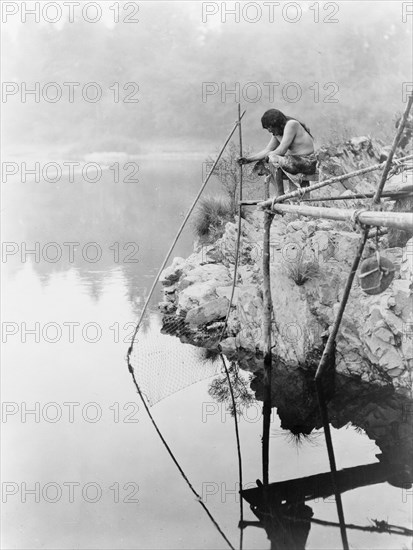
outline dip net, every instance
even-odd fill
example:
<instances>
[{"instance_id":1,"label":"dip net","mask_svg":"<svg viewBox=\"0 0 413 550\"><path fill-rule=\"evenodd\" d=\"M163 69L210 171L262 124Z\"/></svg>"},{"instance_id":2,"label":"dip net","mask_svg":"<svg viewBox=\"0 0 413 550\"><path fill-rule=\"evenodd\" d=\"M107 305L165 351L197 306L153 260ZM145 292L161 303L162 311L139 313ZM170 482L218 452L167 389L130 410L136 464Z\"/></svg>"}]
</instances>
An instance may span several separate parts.
<instances>
[{"instance_id":1,"label":"dip net","mask_svg":"<svg viewBox=\"0 0 413 550\"><path fill-rule=\"evenodd\" d=\"M172 253L211 176L219 174L225 160L221 158L236 129L240 126L241 120L245 113L238 110L238 119L216 158L215 163L211 161L208 173L199 191L187 213L176 235L156 276L137 323L127 355L128 366L141 397L145 399L148 406L152 406L169 396L189 386L208 378L226 372L216 344L213 351L191 345L185 342L185 320L182 316L162 314L158 307L161 290L159 280L163 271L173 258ZM235 170L239 172L239 167L235 165ZM228 168L224 166L225 173ZM220 341L215 339L217 345Z\"/></svg>"},{"instance_id":2,"label":"dip net","mask_svg":"<svg viewBox=\"0 0 413 550\"><path fill-rule=\"evenodd\" d=\"M136 338L130 358L130 362L133 367L136 379L149 406L153 406L160 401L196 383L221 373L222 365L219 356L212 354L205 349L188 344L183 344L177 336L172 335L174 330L178 332L182 324L180 320L173 321L169 319L168 332L163 328L162 315L155 306L146 310Z\"/></svg>"}]
</instances>

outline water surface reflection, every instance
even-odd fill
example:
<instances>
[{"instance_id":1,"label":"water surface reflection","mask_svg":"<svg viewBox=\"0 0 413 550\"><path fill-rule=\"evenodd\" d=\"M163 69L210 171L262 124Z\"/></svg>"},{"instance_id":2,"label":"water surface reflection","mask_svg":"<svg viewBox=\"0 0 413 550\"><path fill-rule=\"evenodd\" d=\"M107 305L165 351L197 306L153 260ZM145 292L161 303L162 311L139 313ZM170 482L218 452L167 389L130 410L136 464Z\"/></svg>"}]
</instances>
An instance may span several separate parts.
<instances>
[{"instance_id":1,"label":"water surface reflection","mask_svg":"<svg viewBox=\"0 0 413 550\"><path fill-rule=\"evenodd\" d=\"M3 240L17 245L17 252L9 255L3 267L9 282L7 294L3 296L3 321L17 325L18 333L9 336L3 350L2 399L19 407L4 423L3 444L11 451L3 452L3 481L17 484L18 493L9 497L3 508L7 529L3 534L3 546L11 548L178 548L221 549L222 541L170 462L142 409L138 408L136 422L125 422L129 403L140 406L124 362L128 338L148 289L185 210L199 185L202 168L200 162L142 163L139 184L117 184L104 180L96 184L61 182L57 184L11 182L3 188L3 212L9 221L3 232ZM411 493L403 484L410 479L410 471L405 467L412 454L409 444L411 409L379 388L376 394L364 385L337 380L338 392L329 404L339 468L384 464L392 473L385 483L358 485L342 494L348 524L363 524L372 518L406 526L409 521ZM238 540L238 492L233 420L222 403L218 405L208 392L211 380L203 380L159 401L152 411L189 477L233 543ZM328 460L322 436L315 445L304 439L300 445L279 434L312 433L321 426L313 393L303 373L277 371L273 388L274 413L271 426L271 481L290 481L328 472ZM252 488L260 475L261 389L259 372L251 384L255 394L240 421L245 483ZM71 503L64 492L55 504L29 495L22 500L22 486L72 483L99 483L103 497L96 503L86 501L79 492ZM143 330L143 339L168 351L163 374L174 358L189 370L199 349L190 354L177 338L160 334L160 320L154 310ZM310 529L305 521L302 531L308 548L341 548L337 527L312 523ZM399 534L355 532L350 535L350 542L360 548L400 548L407 540ZM303 500L317 518L337 523L333 499L312 494L313 500ZM71 341L64 323L97 323L103 333L95 342L87 340L79 329ZM80 403L73 423L66 415L52 423L42 413L45 404L56 403L64 413L68 403ZM122 489L129 481L139 485L138 503L114 502L114 483ZM259 549L269 547L266 531L251 528L245 531L244 548ZM101 408L102 415L98 422L90 422L81 415L83 405L94 402ZM94 263L81 253L87 243L98 243L103 255ZM56 243L64 253L58 261L50 261L42 252L46 243ZM188 229L174 254L187 256L192 250L192 235ZM52 331L46 339L41 329L49 322L65 328L60 339L52 342ZM125 243L136 243L138 262L125 262ZM39 243L41 254L22 257L23 242L30 251ZM29 330L40 323L39 339L31 332L23 339L23 322ZM41 416L23 414L23 408L34 410L38 402ZM75 243L71 260L63 243ZM248 511L246 521L258 519ZM347 428L349 421L359 429Z\"/></svg>"},{"instance_id":2,"label":"water surface reflection","mask_svg":"<svg viewBox=\"0 0 413 550\"><path fill-rule=\"evenodd\" d=\"M413 476L412 468L413 460L412 421L411 417L412 399L396 394L392 389L373 386L360 380L332 374L326 389L329 394L328 411L331 423L337 430L350 425L373 440L381 452L375 455L378 461L339 470L334 478L329 472L273 483L265 487L258 482L258 487L245 490L242 495L249 503L259 522L246 522L244 526L253 525L264 528L273 549L305 548L312 524L340 527L339 523L314 517L313 509L306 503L334 498L334 482L341 494L372 485L381 485L383 497L386 493L386 483L401 490L402 500L406 502L412 486ZM297 441L311 437L312 432L322 427L314 381L314 372L298 368L278 367L274 365L272 378L271 399L281 421L281 428L289 431ZM410 523L397 525L386 519L375 519L371 517L368 525L343 524L342 528L350 530L349 540L358 540L353 531L382 533L411 537L413 532L410 528ZM254 375L251 385L257 399L263 400L263 371ZM361 523L366 519L360 516Z\"/></svg>"}]
</instances>

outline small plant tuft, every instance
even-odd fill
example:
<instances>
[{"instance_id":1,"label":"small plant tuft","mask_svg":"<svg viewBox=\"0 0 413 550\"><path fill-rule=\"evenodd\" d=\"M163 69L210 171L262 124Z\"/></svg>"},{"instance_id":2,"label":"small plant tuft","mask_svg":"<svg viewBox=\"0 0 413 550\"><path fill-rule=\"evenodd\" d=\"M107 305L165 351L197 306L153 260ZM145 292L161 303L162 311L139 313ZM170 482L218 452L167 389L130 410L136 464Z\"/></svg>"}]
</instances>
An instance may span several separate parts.
<instances>
[{"instance_id":1,"label":"small plant tuft","mask_svg":"<svg viewBox=\"0 0 413 550\"><path fill-rule=\"evenodd\" d=\"M319 264L314 261L305 260L302 253L296 260L297 261L285 263L285 269L289 278L293 280L298 286L301 286L308 281L317 277L319 273Z\"/></svg>"},{"instance_id":2,"label":"small plant tuft","mask_svg":"<svg viewBox=\"0 0 413 550\"><path fill-rule=\"evenodd\" d=\"M215 240L224 234L225 223L234 221L233 211L229 200L218 197L206 197L200 200L198 208L195 213L192 225L193 231L198 238L205 240Z\"/></svg>"},{"instance_id":3,"label":"small plant tuft","mask_svg":"<svg viewBox=\"0 0 413 550\"><path fill-rule=\"evenodd\" d=\"M320 440L318 439L322 436L321 432L311 428L311 432L308 432L308 427L297 425L292 425L285 428L277 429L272 431L271 437L281 437L290 445L299 448L306 444L316 447L320 445Z\"/></svg>"}]
</instances>

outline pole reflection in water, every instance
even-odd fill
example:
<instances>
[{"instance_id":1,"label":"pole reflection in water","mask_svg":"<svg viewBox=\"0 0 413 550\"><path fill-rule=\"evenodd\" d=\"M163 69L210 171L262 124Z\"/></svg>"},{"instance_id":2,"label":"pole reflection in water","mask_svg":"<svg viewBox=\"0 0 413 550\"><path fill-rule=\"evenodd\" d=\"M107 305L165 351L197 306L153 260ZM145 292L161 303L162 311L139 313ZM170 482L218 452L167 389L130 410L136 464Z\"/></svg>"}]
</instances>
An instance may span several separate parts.
<instances>
[{"instance_id":1,"label":"pole reflection in water","mask_svg":"<svg viewBox=\"0 0 413 550\"><path fill-rule=\"evenodd\" d=\"M343 469L309 476L272 483L266 486L259 482L256 488L242 490L241 495L249 504L259 522L243 522L242 527L255 526L265 529L273 550L305 549L312 523L322 526L337 527L342 531L353 530L411 536L413 531L404 526L394 525L385 520L370 518L371 525L344 524L344 513L338 523L313 517L311 502L339 495L375 484L389 483L406 491L411 488L413 479L412 469L413 445L411 437L411 418L405 411L411 411L412 401L397 394L393 390L372 385L337 374L332 370L320 390L326 418L333 427L340 428L350 423L365 432L368 437L374 440L382 452L376 455L378 462ZM271 405L276 408L283 429L288 429L298 438L307 436L324 424L318 405L318 393L313 380L313 373L300 368L290 368L283 365L273 365L271 393ZM263 400L265 393L265 374L259 370L250 384L258 400Z\"/></svg>"}]
</instances>

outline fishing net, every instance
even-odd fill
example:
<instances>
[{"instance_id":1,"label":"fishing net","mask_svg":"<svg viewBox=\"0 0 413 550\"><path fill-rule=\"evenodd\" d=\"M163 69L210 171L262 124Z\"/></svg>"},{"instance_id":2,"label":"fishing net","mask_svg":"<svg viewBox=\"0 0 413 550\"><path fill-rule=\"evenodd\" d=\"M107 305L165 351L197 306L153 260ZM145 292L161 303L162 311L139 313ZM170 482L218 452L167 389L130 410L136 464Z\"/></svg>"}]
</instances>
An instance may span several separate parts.
<instances>
[{"instance_id":1,"label":"fishing net","mask_svg":"<svg viewBox=\"0 0 413 550\"><path fill-rule=\"evenodd\" d=\"M174 322L169 319L169 328L170 334L166 334L162 326L162 314L154 307L147 309L137 335L131 356L131 363L134 369L136 379L150 407L175 393L184 389L191 385L221 373L222 367L218 357L209 354L207 350L188 344L182 344L177 336L173 335L174 331L178 332L183 323L178 319Z\"/></svg>"},{"instance_id":2,"label":"fishing net","mask_svg":"<svg viewBox=\"0 0 413 550\"><path fill-rule=\"evenodd\" d=\"M228 148L227 158L221 157L237 127L243 115L238 112L238 119L217 157L215 164L211 161L208 166L208 174L183 221L160 269L142 311L131 346L128 351L129 368L133 370L135 380L148 405L152 406L171 395L202 380L221 374L225 371L218 348L220 329L222 330L227 312L223 310L218 326L210 326L206 322L207 330L212 330L210 338L204 336L198 347L192 344L198 344L196 336L189 334L185 308L178 310L172 304L177 295L174 276L178 279L177 272L173 273L174 262L172 253L199 200L203 191L212 175L218 177L226 190L231 189L240 170L234 159L238 156L232 143ZM171 270L172 263L172 279L165 280L165 271ZM227 285L231 288L234 271L233 269ZM160 279L166 288L162 299ZM231 296L227 296L225 301L228 305ZM236 298L232 304L236 305Z\"/></svg>"}]
</instances>

